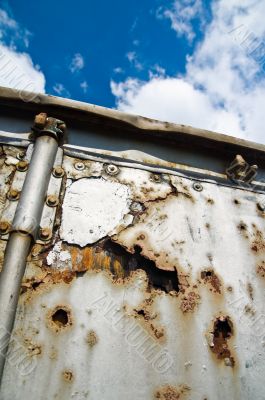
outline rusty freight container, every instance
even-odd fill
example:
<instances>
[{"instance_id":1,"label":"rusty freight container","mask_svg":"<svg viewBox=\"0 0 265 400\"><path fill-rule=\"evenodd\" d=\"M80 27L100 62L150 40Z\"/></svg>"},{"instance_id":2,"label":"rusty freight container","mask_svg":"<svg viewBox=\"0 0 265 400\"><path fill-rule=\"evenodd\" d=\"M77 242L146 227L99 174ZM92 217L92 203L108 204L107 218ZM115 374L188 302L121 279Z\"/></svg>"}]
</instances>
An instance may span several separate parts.
<instances>
[{"instance_id":1,"label":"rusty freight container","mask_svg":"<svg viewBox=\"0 0 265 400\"><path fill-rule=\"evenodd\" d=\"M43 95L37 95L0 88L0 254L2 270L0 276L0 350L1 400L48 399L161 400L190 399L194 400L247 399L264 400L265 348L265 146L199 129L152 120L74 101Z\"/></svg>"}]
</instances>

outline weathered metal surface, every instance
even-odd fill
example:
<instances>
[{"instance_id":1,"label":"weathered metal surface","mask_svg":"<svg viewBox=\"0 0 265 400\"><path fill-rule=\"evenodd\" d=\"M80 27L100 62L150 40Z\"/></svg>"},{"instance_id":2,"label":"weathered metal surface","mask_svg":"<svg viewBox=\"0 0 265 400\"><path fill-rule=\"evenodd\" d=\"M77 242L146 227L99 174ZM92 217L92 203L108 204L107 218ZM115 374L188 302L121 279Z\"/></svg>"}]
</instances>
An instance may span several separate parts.
<instances>
[{"instance_id":1,"label":"weathered metal surface","mask_svg":"<svg viewBox=\"0 0 265 400\"><path fill-rule=\"evenodd\" d=\"M191 179L168 174L160 174L133 168L119 166L114 175L107 164L65 156L63 166L67 181L62 197L62 213L57 216L57 228L52 245L36 244L32 249L22 287L11 352L7 360L0 399L92 399L181 399L265 399L263 386L265 347L265 238L264 234L265 214L257 204L264 204L264 195L242 188L235 189L209 182L195 182ZM19 343L23 361L17 363L15 353Z\"/></svg>"}]
</instances>

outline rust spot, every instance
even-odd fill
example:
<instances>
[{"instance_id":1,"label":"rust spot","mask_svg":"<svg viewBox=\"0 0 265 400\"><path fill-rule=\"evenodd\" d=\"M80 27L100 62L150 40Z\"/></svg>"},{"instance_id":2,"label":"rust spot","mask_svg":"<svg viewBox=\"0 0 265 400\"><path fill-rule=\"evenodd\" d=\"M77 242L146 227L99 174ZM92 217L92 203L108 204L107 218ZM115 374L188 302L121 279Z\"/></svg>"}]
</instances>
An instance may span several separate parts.
<instances>
[{"instance_id":1,"label":"rust spot","mask_svg":"<svg viewBox=\"0 0 265 400\"><path fill-rule=\"evenodd\" d=\"M67 382L70 383L73 381L74 377L74 375L72 371L70 370L66 370L62 372L63 379Z\"/></svg>"},{"instance_id":2,"label":"rust spot","mask_svg":"<svg viewBox=\"0 0 265 400\"><path fill-rule=\"evenodd\" d=\"M243 231L247 230L247 225L243 222L241 221L238 226L238 229L241 231Z\"/></svg>"},{"instance_id":3,"label":"rust spot","mask_svg":"<svg viewBox=\"0 0 265 400\"><path fill-rule=\"evenodd\" d=\"M225 365L229 366L234 367L235 363L235 359L231 356L231 352L228 346L228 340L232 337L233 333L233 325L229 317L221 316L215 320L214 324L213 329L210 334L208 342L212 352L217 355L217 358L225 361Z\"/></svg>"},{"instance_id":4,"label":"rust spot","mask_svg":"<svg viewBox=\"0 0 265 400\"><path fill-rule=\"evenodd\" d=\"M210 198L208 198L207 201L208 204L214 204L214 200Z\"/></svg>"},{"instance_id":5,"label":"rust spot","mask_svg":"<svg viewBox=\"0 0 265 400\"><path fill-rule=\"evenodd\" d=\"M95 332L96 331L90 330L92 331L89 331L87 335L86 340L90 348L94 347L97 343L98 342L98 338Z\"/></svg>"},{"instance_id":6,"label":"rust spot","mask_svg":"<svg viewBox=\"0 0 265 400\"><path fill-rule=\"evenodd\" d=\"M49 326L57 332L70 327L73 323L70 309L66 306L62 305L58 305L53 309L49 311L47 317L49 324Z\"/></svg>"},{"instance_id":7,"label":"rust spot","mask_svg":"<svg viewBox=\"0 0 265 400\"><path fill-rule=\"evenodd\" d=\"M254 235L254 239L252 243L251 248L254 252L263 252L265 249L265 240L262 232L255 227L254 228L255 230Z\"/></svg>"},{"instance_id":8,"label":"rust spot","mask_svg":"<svg viewBox=\"0 0 265 400\"><path fill-rule=\"evenodd\" d=\"M212 269L206 269L208 270L203 270L201 273L201 278L205 283L209 283L212 287L212 289L209 289L217 293L221 294L221 282L219 278Z\"/></svg>"},{"instance_id":9,"label":"rust spot","mask_svg":"<svg viewBox=\"0 0 265 400\"><path fill-rule=\"evenodd\" d=\"M263 278L265 278L265 262L263 259L257 266L257 274L261 276Z\"/></svg>"},{"instance_id":10,"label":"rust spot","mask_svg":"<svg viewBox=\"0 0 265 400\"><path fill-rule=\"evenodd\" d=\"M246 305L244 309L245 313L251 315L253 317L256 313L254 309L253 309L251 305Z\"/></svg>"},{"instance_id":11,"label":"rust spot","mask_svg":"<svg viewBox=\"0 0 265 400\"><path fill-rule=\"evenodd\" d=\"M254 294L253 296L254 292L254 289L251 283L249 282L247 285L247 289L250 299L253 300L254 298Z\"/></svg>"},{"instance_id":12,"label":"rust spot","mask_svg":"<svg viewBox=\"0 0 265 400\"><path fill-rule=\"evenodd\" d=\"M239 200L238 199L234 199L234 204L239 205L241 204Z\"/></svg>"},{"instance_id":13,"label":"rust spot","mask_svg":"<svg viewBox=\"0 0 265 400\"><path fill-rule=\"evenodd\" d=\"M183 313L193 312L195 310L196 306L198 306L200 298L200 295L194 291L190 291L192 292L189 292L183 296L182 296L181 300L180 309L181 309Z\"/></svg>"},{"instance_id":14,"label":"rust spot","mask_svg":"<svg viewBox=\"0 0 265 400\"><path fill-rule=\"evenodd\" d=\"M180 385L179 387L175 387L170 385L166 385L156 390L154 397L155 399L164 400L177 400L183 398L187 393L190 389L187 385Z\"/></svg>"},{"instance_id":15,"label":"rust spot","mask_svg":"<svg viewBox=\"0 0 265 400\"><path fill-rule=\"evenodd\" d=\"M31 339L26 338L25 337L24 342L28 349L31 356L40 355L41 355L42 351L42 349L41 345L34 343L33 343Z\"/></svg>"}]
</instances>

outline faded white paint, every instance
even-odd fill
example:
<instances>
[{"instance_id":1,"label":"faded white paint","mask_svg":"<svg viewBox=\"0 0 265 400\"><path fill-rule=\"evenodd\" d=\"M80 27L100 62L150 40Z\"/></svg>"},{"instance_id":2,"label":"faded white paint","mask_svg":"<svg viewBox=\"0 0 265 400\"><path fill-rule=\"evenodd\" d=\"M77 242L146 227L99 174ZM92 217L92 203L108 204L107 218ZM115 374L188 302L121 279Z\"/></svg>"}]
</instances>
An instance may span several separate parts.
<instances>
[{"instance_id":1,"label":"faded white paint","mask_svg":"<svg viewBox=\"0 0 265 400\"><path fill-rule=\"evenodd\" d=\"M110 182L101 178L97 179L84 178L74 182L67 187L63 206L62 223L60 231L60 238L70 244L77 244L83 247L88 244L94 243L107 235L112 234L122 225L122 227L128 226L132 221L133 217L126 218L126 214L130 211L129 207L131 202L130 195L130 191L128 186L115 182Z\"/></svg>"}]
</instances>

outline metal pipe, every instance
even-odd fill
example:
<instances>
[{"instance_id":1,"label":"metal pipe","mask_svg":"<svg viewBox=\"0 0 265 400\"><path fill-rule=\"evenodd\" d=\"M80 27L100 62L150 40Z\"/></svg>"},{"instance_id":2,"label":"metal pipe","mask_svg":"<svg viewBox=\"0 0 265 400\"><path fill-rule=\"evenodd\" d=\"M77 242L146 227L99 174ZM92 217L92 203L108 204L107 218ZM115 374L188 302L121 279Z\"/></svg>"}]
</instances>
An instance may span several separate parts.
<instances>
[{"instance_id":1,"label":"metal pipe","mask_svg":"<svg viewBox=\"0 0 265 400\"><path fill-rule=\"evenodd\" d=\"M6 249L2 271L0 275L0 361L0 382L2 378L8 347L9 339L13 328L21 284L22 279L26 268L26 260L29 252L31 241L36 238L38 231L49 182L56 155L58 148L58 141L53 137L44 131L42 135L37 138L34 147L28 171L25 180L17 207L10 235Z\"/></svg>"}]
</instances>

